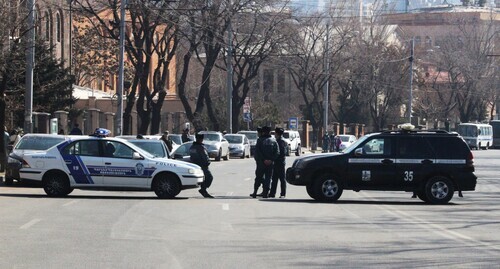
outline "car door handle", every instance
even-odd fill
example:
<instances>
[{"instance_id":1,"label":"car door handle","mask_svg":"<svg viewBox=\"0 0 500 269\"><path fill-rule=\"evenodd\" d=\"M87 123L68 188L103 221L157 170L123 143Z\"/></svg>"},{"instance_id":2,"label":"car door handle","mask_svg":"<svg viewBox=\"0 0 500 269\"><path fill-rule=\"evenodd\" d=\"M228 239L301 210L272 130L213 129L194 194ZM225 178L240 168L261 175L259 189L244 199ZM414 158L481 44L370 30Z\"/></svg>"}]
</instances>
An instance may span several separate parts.
<instances>
[{"instance_id":1,"label":"car door handle","mask_svg":"<svg viewBox=\"0 0 500 269\"><path fill-rule=\"evenodd\" d=\"M107 162L105 162L105 165L111 165L113 163Z\"/></svg>"},{"instance_id":2,"label":"car door handle","mask_svg":"<svg viewBox=\"0 0 500 269\"><path fill-rule=\"evenodd\" d=\"M421 163L424 164L431 164L434 162L432 160L426 159L424 160L422 160Z\"/></svg>"},{"instance_id":3,"label":"car door handle","mask_svg":"<svg viewBox=\"0 0 500 269\"><path fill-rule=\"evenodd\" d=\"M72 161L70 160L65 160L65 163L68 164L72 164Z\"/></svg>"},{"instance_id":4,"label":"car door handle","mask_svg":"<svg viewBox=\"0 0 500 269\"><path fill-rule=\"evenodd\" d=\"M390 159L385 159L380 162L383 164L390 164L394 163L394 161Z\"/></svg>"}]
</instances>

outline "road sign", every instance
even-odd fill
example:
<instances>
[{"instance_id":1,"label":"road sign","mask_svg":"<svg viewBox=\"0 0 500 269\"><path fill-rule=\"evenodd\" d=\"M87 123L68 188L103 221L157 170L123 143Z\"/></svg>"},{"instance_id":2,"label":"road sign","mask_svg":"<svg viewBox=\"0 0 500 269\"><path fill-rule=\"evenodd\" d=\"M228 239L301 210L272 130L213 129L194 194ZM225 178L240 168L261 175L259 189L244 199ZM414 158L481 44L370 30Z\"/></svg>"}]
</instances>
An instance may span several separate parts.
<instances>
[{"instance_id":1,"label":"road sign","mask_svg":"<svg viewBox=\"0 0 500 269\"><path fill-rule=\"evenodd\" d=\"M293 130L297 130L298 128L298 118L296 117L290 117L289 120L289 129Z\"/></svg>"},{"instance_id":2,"label":"road sign","mask_svg":"<svg viewBox=\"0 0 500 269\"><path fill-rule=\"evenodd\" d=\"M244 122L251 122L252 120L251 113L249 112L245 113L243 113L243 118Z\"/></svg>"}]
</instances>

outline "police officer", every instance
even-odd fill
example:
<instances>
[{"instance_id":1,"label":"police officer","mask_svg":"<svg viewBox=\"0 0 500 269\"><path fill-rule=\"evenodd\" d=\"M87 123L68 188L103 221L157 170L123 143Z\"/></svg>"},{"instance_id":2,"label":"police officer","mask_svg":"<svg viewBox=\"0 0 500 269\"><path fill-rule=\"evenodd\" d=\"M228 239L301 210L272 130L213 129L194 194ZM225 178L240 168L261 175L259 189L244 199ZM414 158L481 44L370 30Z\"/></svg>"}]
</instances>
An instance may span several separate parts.
<instances>
[{"instance_id":1,"label":"police officer","mask_svg":"<svg viewBox=\"0 0 500 269\"><path fill-rule=\"evenodd\" d=\"M192 145L189 151L190 155L191 161L201 167L204 173L205 178L203 182L199 191L202 196L206 198L215 198L210 195L207 191L213 181L213 177L209 169L210 162L208 153L205 148L203 143L204 135L197 133L195 136L196 141L192 143Z\"/></svg>"},{"instance_id":2,"label":"police officer","mask_svg":"<svg viewBox=\"0 0 500 269\"><path fill-rule=\"evenodd\" d=\"M167 147L170 153L171 151L172 153L173 147L172 142L168 136L169 134L169 133L166 129L160 139L161 140L164 142Z\"/></svg>"},{"instance_id":3,"label":"police officer","mask_svg":"<svg viewBox=\"0 0 500 269\"><path fill-rule=\"evenodd\" d=\"M322 148L324 153L325 153L329 152L330 136L329 138L328 132L325 132L324 136L323 137L323 144Z\"/></svg>"},{"instance_id":4,"label":"police officer","mask_svg":"<svg viewBox=\"0 0 500 269\"><path fill-rule=\"evenodd\" d=\"M279 154L277 158L274 163L272 180L271 189L268 198L274 198L277 190L278 180L280 181L280 198L285 198L286 194L285 168L286 163L285 159L288 153L288 146L286 142L282 139L282 135L284 132L284 128L275 128L275 135L276 139L279 149Z\"/></svg>"},{"instance_id":5,"label":"police officer","mask_svg":"<svg viewBox=\"0 0 500 269\"><path fill-rule=\"evenodd\" d=\"M189 137L189 128L187 128L183 130L183 134L181 136L182 143L185 143L192 140Z\"/></svg>"},{"instance_id":6,"label":"police officer","mask_svg":"<svg viewBox=\"0 0 500 269\"><path fill-rule=\"evenodd\" d=\"M276 141L270 134L270 127L264 126L262 129L262 136L257 141L255 149L255 153L254 157L257 165L256 172L256 176L254 186L254 191L251 195L251 197L256 198L258 189L261 184L263 184L263 192L262 197L267 198L269 193L270 181L272 176L273 168L273 163L277 158L279 154L279 147Z\"/></svg>"}]
</instances>

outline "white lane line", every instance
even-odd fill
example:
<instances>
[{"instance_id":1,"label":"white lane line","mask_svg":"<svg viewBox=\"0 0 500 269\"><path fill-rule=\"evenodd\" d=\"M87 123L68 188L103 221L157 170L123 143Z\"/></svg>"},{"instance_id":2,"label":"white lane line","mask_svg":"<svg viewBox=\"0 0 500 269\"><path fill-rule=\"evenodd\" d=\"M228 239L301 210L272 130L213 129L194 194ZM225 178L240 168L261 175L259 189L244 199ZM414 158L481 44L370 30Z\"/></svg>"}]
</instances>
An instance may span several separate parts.
<instances>
[{"instance_id":1,"label":"white lane line","mask_svg":"<svg viewBox=\"0 0 500 269\"><path fill-rule=\"evenodd\" d=\"M244 178L244 181L248 181L252 179L253 178Z\"/></svg>"},{"instance_id":2,"label":"white lane line","mask_svg":"<svg viewBox=\"0 0 500 269\"><path fill-rule=\"evenodd\" d=\"M225 203L223 204L222 205L222 210L228 211L229 209L229 204Z\"/></svg>"},{"instance_id":3,"label":"white lane line","mask_svg":"<svg viewBox=\"0 0 500 269\"><path fill-rule=\"evenodd\" d=\"M64 206L65 207L76 203L80 200L73 200L71 201L66 203L61 206Z\"/></svg>"},{"instance_id":4,"label":"white lane line","mask_svg":"<svg viewBox=\"0 0 500 269\"><path fill-rule=\"evenodd\" d=\"M19 229L27 229L39 222L42 220L40 219L34 219L25 224L19 227Z\"/></svg>"}]
</instances>

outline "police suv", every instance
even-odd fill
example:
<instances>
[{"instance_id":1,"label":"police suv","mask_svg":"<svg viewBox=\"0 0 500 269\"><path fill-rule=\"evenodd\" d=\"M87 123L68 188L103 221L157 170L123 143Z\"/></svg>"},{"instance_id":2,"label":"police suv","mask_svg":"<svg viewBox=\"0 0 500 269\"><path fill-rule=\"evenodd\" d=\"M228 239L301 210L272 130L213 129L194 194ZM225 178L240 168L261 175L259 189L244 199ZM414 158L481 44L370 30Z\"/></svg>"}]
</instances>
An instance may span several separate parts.
<instances>
[{"instance_id":1,"label":"police suv","mask_svg":"<svg viewBox=\"0 0 500 269\"><path fill-rule=\"evenodd\" d=\"M83 136L65 141L51 148L45 152L34 153L24 155L20 172L20 178L37 181L41 181L44 189L48 196L57 197L69 195L74 188L83 189L109 189L132 190L153 190L159 198L172 198L178 195L182 189L197 188L204 181L204 174L200 167L190 163L163 158L157 158L129 142L118 138L108 138L98 134L92 136Z\"/></svg>"},{"instance_id":2,"label":"police suv","mask_svg":"<svg viewBox=\"0 0 500 269\"><path fill-rule=\"evenodd\" d=\"M412 192L425 202L435 204L447 204L452 198L455 191L474 191L477 178L474 174L473 155L466 143L459 135L442 131L413 131L411 126L404 126L401 130L370 134L361 138L341 153L329 153L307 156L297 159L291 168L287 169L286 178L290 184L305 186L310 198L321 201L336 201L341 196L344 189L357 191L366 190L403 191Z\"/></svg>"}]
</instances>

